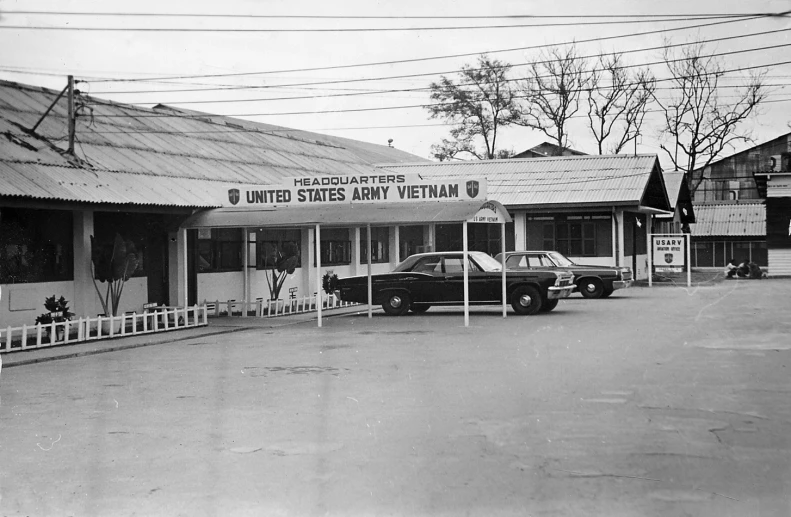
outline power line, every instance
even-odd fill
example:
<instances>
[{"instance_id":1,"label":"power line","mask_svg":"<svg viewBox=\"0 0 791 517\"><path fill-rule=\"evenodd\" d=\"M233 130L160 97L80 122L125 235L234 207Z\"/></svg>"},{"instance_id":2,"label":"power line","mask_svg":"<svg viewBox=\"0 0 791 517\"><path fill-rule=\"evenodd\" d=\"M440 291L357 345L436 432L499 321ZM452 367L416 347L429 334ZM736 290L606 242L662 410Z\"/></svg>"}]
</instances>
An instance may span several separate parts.
<instances>
[{"instance_id":1,"label":"power line","mask_svg":"<svg viewBox=\"0 0 791 517\"><path fill-rule=\"evenodd\" d=\"M223 77L233 77L271 74L319 71L399 64L465 57L477 56L481 54L493 54L538 49L564 45L596 42L622 38L643 36L668 32L672 32L732 23L743 21L751 21L761 17L754 17L735 20L731 20L673 28L660 29L638 33L601 37L570 41L554 44L546 44L495 50L480 52L418 58L367 63L307 68L221 74L209 74L170 76L147 78L131 78L109 79L95 82L152 82L176 79ZM776 31L768 31L763 33L756 33L743 36L747 37L755 35L770 34Z\"/></svg>"},{"instance_id":2,"label":"power line","mask_svg":"<svg viewBox=\"0 0 791 517\"><path fill-rule=\"evenodd\" d=\"M84 16L111 17L169 17L202 18L259 19L377 19L385 20L398 19L522 19L565 19L588 18L606 19L611 18L639 18L686 17L703 17L720 18L750 16L778 16L784 13L759 12L755 13L677 13L655 14L622 14L548 15L521 14L501 15L455 15L451 14L435 15L294 15L290 14L280 15L235 14L215 13L185 13L111 12L57 11L40 11L4 10L3 14L46 15Z\"/></svg>"},{"instance_id":3,"label":"power line","mask_svg":"<svg viewBox=\"0 0 791 517\"><path fill-rule=\"evenodd\" d=\"M393 76L351 79L342 79L304 83L294 83L274 85L251 86L236 88L227 88L223 87L215 88L185 89L161 91L157 90L143 90L122 92L102 91L92 93L96 95L105 94L177 93L190 92L219 91L243 89L266 89L322 85L329 84L341 84L402 79L411 79L459 72L457 71L443 72L408 74ZM709 54L708 57L716 57L763 50L768 50L791 45L787 43L783 44L747 49L743 49L719 53ZM680 58L672 60L625 65L616 68L623 69L659 65L669 62L681 61L686 58ZM430 88L423 87L419 88L397 90L400 92L426 90ZM533 64L548 63L553 61L537 61L516 66L527 66ZM522 79L507 79L502 82L516 82ZM469 86L475 83L457 84L457 86ZM671 47L693 44L693 43L676 44ZM585 56L580 59L584 59L597 56ZM551 76L539 76L539 78L548 78ZM603 55L614 55L619 53L611 53Z\"/></svg>"},{"instance_id":4,"label":"power line","mask_svg":"<svg viewBox=\"0 0 791 517\"><path fill-rule=\"evenodd\" d=\"M91 27L50 26L0 25L0 29L29 30L79 31L94 32L168 32L191 33L332 33L384 32L446 31L467 30L564 27L616 25L643 23L658 23L679 22L716 19L713 17L696 17L686 16L678 18L601 21L585 21L570 23L550 23L528 24L497 25L455 26L412 27L390 27L332 28L298 28L290 29L278 28L272 29L250 28L203 28L181 27ZM772 17L784 16L789 13L772 13Z\"/></svg>"},{"instance_id":5,"label":"power line","mask_svg":"<svg viewBox=\"0 0 791 517\"><path fill-rule=\"evenodd\" d=\"M170 102L174 104L212 104L231 103L258 102L272 100L289 100L289 98L258 98L254 99L225 99ZM398 89L394 89L377 92L337 94L321 96L305 96L305 98L338 97L344 97L368 95L375 93L397 93L418 92L430 90L430 87L419 87L421 88ZM785 43L776 45L711 54L707 57L718 57L728 55L767 50L791 46L791 43ZM684 61L687 58L679 58L673 60L652 62L633 65L625 65L617 68L623 69L664 64L668 62ZM373 79L352 79L348 80L338 80L341 82L349 82L373 80ZM515 82L521 79L507 79L502 82ZM657 82L672 80L672 78L656 79ZM551 76L539 76L543 78L548 78ZM157 103L140 103L143 104L159 104ZM299 97L293 97L290 99L299 99ZM308 83L311 84L323 84L321 83ZM757 67L749 67L748 70ZM415 74L421 76L427 74ZM771 66L778 66L778 64L774 64ZM464 86L463 83L457 86ZM735 70L724 72L727 73Z\"/></svg>"}]
</instances>

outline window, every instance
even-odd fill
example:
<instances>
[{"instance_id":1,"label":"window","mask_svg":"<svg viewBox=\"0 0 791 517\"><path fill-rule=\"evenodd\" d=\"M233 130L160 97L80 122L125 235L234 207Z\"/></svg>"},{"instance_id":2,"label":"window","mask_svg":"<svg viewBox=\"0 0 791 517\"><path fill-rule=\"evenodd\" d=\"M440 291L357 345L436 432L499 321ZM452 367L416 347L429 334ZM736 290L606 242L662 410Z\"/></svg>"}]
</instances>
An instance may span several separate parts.
<instances>
[{"instance_id":1,"label":"window","mask_svg":"<svg viewBox=\"0 0 791 517\"><path fill-rule=\"evenodd\" d=\"M349 229L321 229L321 265L347 265L351 263L351 242L349 239Z\"/></svg>"},{"instance_id":2,"label":"window","mask_svg":"<svg viewBox=\"0 0 791 517\"><path fill-rule=\"evenodd\" d=\"M204 230L199 231L198 250L199 254L198 261L198 272L203 273L232 271L240 271L242 267L242 252L243 246L242 237L243 233L241 229L233 228L229 229L212 229L208 231Z\"/></svg>"},{"instance_id":3,"label":"window","mask_svg":"<svg viewBox=\"0 0 791 517\"><path fill-rule=\"evenodd\" d=\"M293 255L298 257L297 267L301 267L301 251L300 247L301 239L301 230L297 229L259 229L256 233L257 246L256 247L256 269L270 269L274 267L279 259L284 257Z\"/></svg>"},{"instance_id":4,"label":"window","mask_svg":"<svg viewBox=\"0 0 791 517\"><path fill-rule=\"evenodd\" d=\"M541 216L528 219L526 231L527 242L526 249L531 250L553 250L572 257L597 256L612 256L612 227L610 216L571 216L559 215L554 217Z\"/></svg>"},{"instance_id":5,"label":"window","mask_svg":"<svg viewBox=\"0 0 791 517\"><path fill-rule=\"evenodd\" d=\"M131 243L139 265L131 277L144 277L148 275L147 250L147 242L161 232L161 219L157 216L150 214L115 212L96 212L94 216L94 235L100 242L113 243L116 234L120 235L129 247Z\"/></svg>"},{"instance_id":6,"label":"window","mask_svg":"<svg viewBox=\"0 0 791 517\"><path fill-rule=\"evenodd\" d=\"M389 261L389 228L383 227L372 228L371 229L371 244L372 250L371 263L384 263ZM360 248L361 252L360 263L363 264L367 263L368 258L367 251L367 228L361 228L360 233Z\"/></svg>"},{"instance_id":7,"label":"window","mask_svg":"<svg viewBox=\"0 0 791 517\"><path fill-rule=\"evenodd\" d=\"M400 256L402 260L414 254L419 253L425 250L423 238L423 226L402 226L399 228L400 252Z\"/></svg>"},{"instance_id":8,"label":"window","mask_svg":"<svg viewBox=\"0 0 791 517\"><path fill-rule=\"evenodd\" d=\"M21 209L2 207L0 211L0 283L25 283L73 280L73 240L72 213L68 211Z\"/></svg>"}]
</instances>

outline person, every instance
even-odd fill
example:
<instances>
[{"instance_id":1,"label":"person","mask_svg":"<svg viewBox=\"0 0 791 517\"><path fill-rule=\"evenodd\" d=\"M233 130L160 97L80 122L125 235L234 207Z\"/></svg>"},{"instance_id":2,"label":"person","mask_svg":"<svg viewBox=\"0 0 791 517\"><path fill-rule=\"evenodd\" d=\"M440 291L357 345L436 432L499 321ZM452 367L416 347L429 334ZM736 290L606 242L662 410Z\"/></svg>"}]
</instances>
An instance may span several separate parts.
<instances>
[{"instance_id":1,"label":"person","mask_svg":"<svg viewBox=\"0 0 791 517\"><path fill-rule=\"evenodd\" d=\"M745 258L739 265L736 271L736 276L743 278L749 277L750 271L750 263L749 258Z\"/></svg>"},{"instance_id":2,"label":"person","mask_svg":"<svg viewBox=\"0 0 791 517\"><path fill-rule=\"evenodd\" d=\"M725 270L726 278L733 278L736 273L737 269L737 267L733 258L731 258L727 264Z\"/></svg>"}]
</instances>

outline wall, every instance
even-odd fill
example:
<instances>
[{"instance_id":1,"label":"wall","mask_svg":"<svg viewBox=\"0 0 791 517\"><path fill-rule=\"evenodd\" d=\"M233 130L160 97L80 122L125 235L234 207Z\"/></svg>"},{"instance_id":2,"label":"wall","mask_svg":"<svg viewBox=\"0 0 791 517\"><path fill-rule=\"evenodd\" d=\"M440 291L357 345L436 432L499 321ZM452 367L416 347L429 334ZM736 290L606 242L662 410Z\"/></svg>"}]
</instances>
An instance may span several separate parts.
<instances>
[{"instance_id":1,"label":"wall","mask_svg":"<svg viewBox=\"0 0 791 517\"><path fill-rule=\"evenodd\" d=\"M69 303L69 307L75 314L74 319L81 317L94 317L103 311L94 287L90 285L93 292L90 303L84 311L76 312L72 302L74 298L74 282L70 281L58 282L17 284L2 285L2 300L0 300L0 326L5 327L10 326L15 327L25 324L34 325L36 317L45 312L44 303L45 298L54 295L58 297L64 296ZM131 311L141 312L143 304L147 302L147 277L131 278L125 285L120 302L118 314ZM107 283L99 284L100 291L104 294Z\"/></svg>"}]
</instances>

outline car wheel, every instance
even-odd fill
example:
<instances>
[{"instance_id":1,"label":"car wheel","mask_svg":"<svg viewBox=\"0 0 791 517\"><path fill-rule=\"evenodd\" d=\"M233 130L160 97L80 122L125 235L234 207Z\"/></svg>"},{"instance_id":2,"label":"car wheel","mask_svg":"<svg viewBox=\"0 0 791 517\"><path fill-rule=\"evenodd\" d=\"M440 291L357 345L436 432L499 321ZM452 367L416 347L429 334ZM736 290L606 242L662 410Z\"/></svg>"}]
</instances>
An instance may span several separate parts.
<instances>
[{"instance_id":1,"label":"car wheel","mask_svg":"<svg viewBox=\"0 0 791 517\"><path fill-rule=\"evenodd\" d=\"M554 300L545 300L541 307L541 312L550 312L556 308L560 300L556 299L552 299Z\"/></svg>"},{"instance_id":2,"label":"car wheel","mask_svg":"<svg viewBox=\"0 0 791 517\"><path fill-rule=\"evenodd\" d=\"M604 288L602 294L601 298L607 298L614 293L614 289L608 288Z\"/></svg>"},{"instance_id":3,"label":"car wheel","mask_svg":"<svg viewBox=\"0 0 791 517\"><path fill-rule=\"evenodd\" d=\"M411 304L408 310L416 314L421 314L426 312L431 306L432 305L426 304L417 305L415 304Z\"/></svg>"},{"instance_id":4,"label":"car wheel","mask_svg":"<svg viewBox=\"0 0 791 517\"><path fill-rule=\"evenodd\" d=\"M404 314L408 311L411 301L409 296L407 293L400 292L389 294L386 300L382 305L384 312L389 315L394 316L399 316Z\"/></svg>"},{"instance_id":5,"label":"car wheel","mask_svg":"<svg viewBox=\"0 0 791 517\"><path fill-rule=\"evenodd\" d=\"M601 298L604 291L602 283L598 278L584 278L578 284L579 290L584 297L592 299Z\"/></svg>"},{"instance_id":6,"label":"car wheel","mask_svg":"<svg viewBox=\"0 0 791 517\"><path fill-rule=\"evenodd\" d=\"M524 315L533 315L540 311L543 301L540 292L532 286L519 286L511 293L511 306L517 314Z\"/></svg>"}]
</instances>

